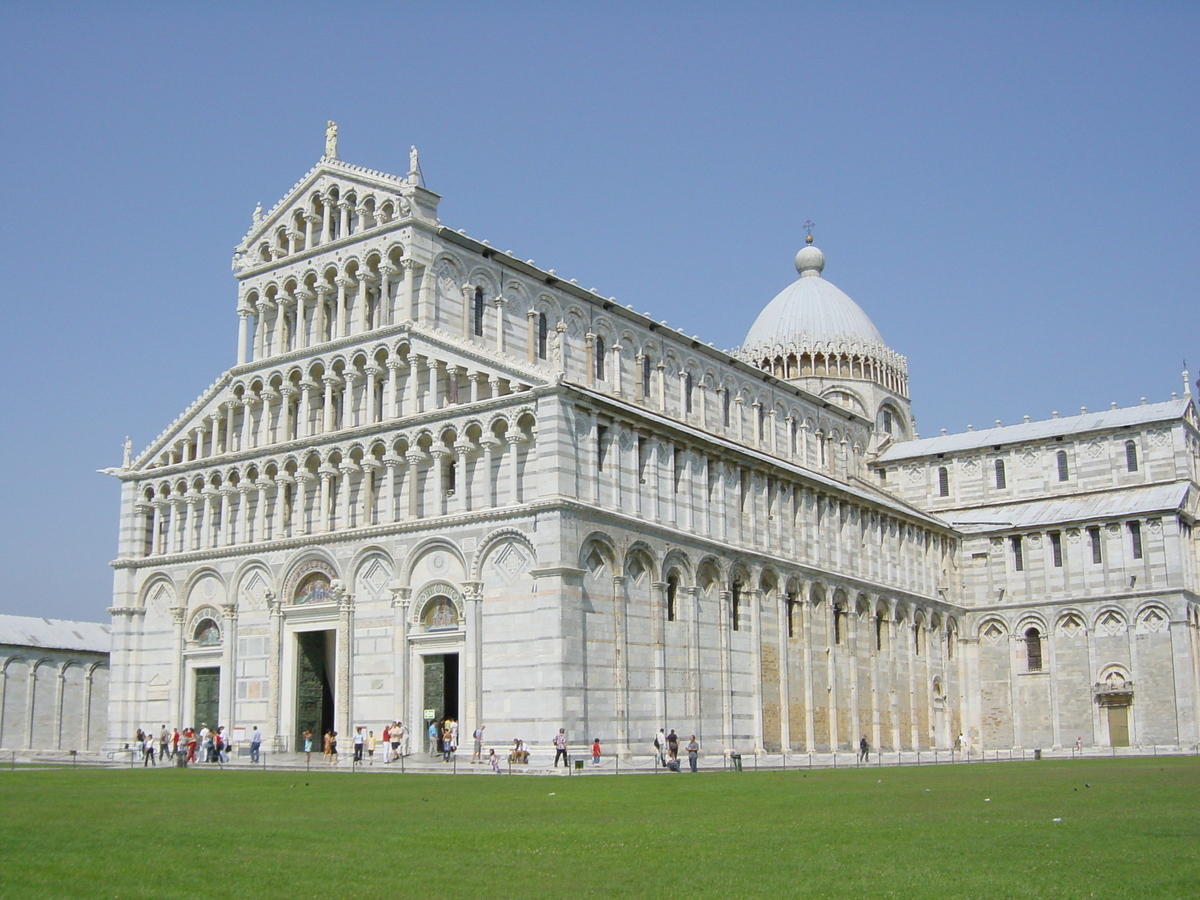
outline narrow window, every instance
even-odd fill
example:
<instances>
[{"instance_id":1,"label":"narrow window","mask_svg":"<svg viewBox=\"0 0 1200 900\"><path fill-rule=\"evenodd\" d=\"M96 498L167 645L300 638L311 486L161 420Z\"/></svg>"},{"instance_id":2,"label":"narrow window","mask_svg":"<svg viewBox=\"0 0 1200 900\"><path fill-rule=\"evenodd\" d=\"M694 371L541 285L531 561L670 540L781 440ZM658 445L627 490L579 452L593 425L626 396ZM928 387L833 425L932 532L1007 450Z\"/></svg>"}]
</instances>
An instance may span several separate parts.
<instances>
[{"instance_id":1,"label":"narrow window","mask_svg":"<svg viewBox=\"0 0 1200 900\"><path fill-rule=\"evenodd\" d=\"M594 346L595 362L595 378L600 381L605 381L605 358L606 352L604 339L602 336L596 335Z\"/></svg>"},{"instance_id":2,"label":"narrow window","mask_svg":"<svg viewBox=\"0 0 1200 900\"><path fill-rule=\"evenodd\" d=\"M796 634L796 618L797 602L793 594L788 594L785 601L787 637L794 638Z\"/></svg>"},{"instance_id":3,"label":"narrow window","mask_svg":"<svg viewBox=\"0 0 1200 900\"><path fill-rule=\"evenodd\" d=\"M447 495L453 495L456 489L456 463L453 461L449 461L446 466L444 479L445 481L444 490Z\"/></svg>"},{"instance_id":4,"label":"narrow window","mask_svg":"<svg viewBox=\"0 0 1200 900\"><path fill-rule=\"evenodd\" d=\"M474 292L473 309L473 320L474 318L473 332L475 336L482 336L484 332L484 296L482 287L476 287Z\"/></svg>"},{"instance_id":5,"label":"narrow window","mask_svg":"<svg viewBox=\"0 0 1200 900\"><path fill-rule=\"evenodd\" d=\"M646 438L639 436L637 440L638 464L639 482L643 484L646 482L646 473L649 457L649 448Z\"/></svg>"},{"instance_id":6,"label":"narrow window","mask_svg":"<svg viewBox=\"0 0 1200 900\"><path fill-rule=\"evenodd\" d=\"M914 653L918 656L922 655L923 650L922 627L921 623L914 623L913 629L914 643Z\"/></svg>"},{"instance_id":7,"label":"narrow window","mask_svg":"<svg viewBox=\"0 0 1200 900\"><path fill-rule=\"evenodd\" d=\"M689 372L685 374L684 385L684 401L685 413L690 415L693 410L693 375Z\"/></svg>"},{"instance_id":8,"label":"narrow window","mask_svg":"<svg viewBox=\"0 0 1200 900\"><path fill-rule=\"evenodd\" d=\"M1143 549L1141 529L1139 522L1129 522L1128 527L1131 540L1133 557L1135 559L1143 559Z\"/></svg>"},{"instance_id":9,"label":"narrow window","mask_svg":"<svg viewBox=\"0 0 1200 900\"><path fill-rule=\"evenodd\" d=\"M650 357L647 355L642 357L642 370L641 375L642 395L643 399L649 399L651 391L651 371L652 367Z\"/></svg>"},{"instance_id":10,"label":"narrow window","mask_svg":"<svg viewBox=\"0 0 1200 900\"><path fill-rule=\"evenodd\" d=\"M732 628L735 632L740 630L740 604L741 600L740 591L740 584L733 583L731 593L731 616Z\"/></svg>"},{"instance_id":11,"label":"narrow window","mask_svg":"<svg viewBox=\"0 0 1200 900\"><path fill-rule=\"evenodd\" d=\"M546 359L548 352L548 321L545 311L538 314L537 349L539 359Z\"/></svg>"},{"instance_id":12,"label":"narrow window","mask_svg":"<svg viewBox=\"0 0 1200 900\"><path fill-rule=\"evenodd\" d=\"M994 462L995 478L995 487L998 489L1006 489L1006 474L1004 461L999 459Z\"/></svg>"},{"instance_id":13,"label":"narrow window","mask_svg":"<svg viewBox=\"0 0 1200 900\"><path fill-rule=\"evenodd\" d=\"M678 580L673 576L668 580L666 590L667 612L667 620L672 622L676 620L676 607Z\"/></svg>"},{"instance_id":14,"label":"narrow window","mask_svg":"<svg viewBox=\"0 0 1200 900\"><path fill-rule=\"evenodd\" d=\"M1010 540L1013 555L1014 567L1015 571L1023 571L1023 549L1021 536L1012 536Z\"/></svg>"},{"instance_id":15,"label":"narrow window","mask_svg":"<svg viewBox=\"0 0 1200 900\"><path fill-rule=\"evenodd\" d=\"M1032 672L1042 672L1042 651L1040 634L1036 628L1030 627L1024 634L1026 649L1027 671Z\"/></svg>"},{"instance_id":16,"label":"narrow window","mask_svg":"<svg viewBox=\"0 0 1200 900\"><path fill-rule=\"evenodd\" d=\"M949 495L949 484L948 469L945 467L938 467L938 486L939 496L945 497Z\"/></svg>"},{"instance_id":17,"label":"narrow window","mask_svg":"<svg viewBox=\"0 0 1200 900\"><path fill-rule=\"evenodd\" d=\"M731 402L729 392L726 388L722 395L723 419L723 426L727 428L730 426L730 410Z\"/></svg>"},{"instance_id":18,"label":"narrow window","mask_svg":"<svg viewBox=\"0 0 1200 900\"><path fill-rule=\"evenodd\" d=\"M1137 472L1139 468L1136 443L1132 440L1125 441L1125 451L1127 472Z\"/></svg>"},{"instance_id":19,"label":"narrow window","mask_svg":"<svg viewBox=\"0 0 1200 900\"><path fill-rule=\"evenodd\" d=\"M893 434L893 428L894 424L892 412L886 408L884 411L883 418L884 432L889 435Z\"/></svg>"},{"instance_id":20,"label":"narrow window","mask_svg":"<svg viewBox=\"0 0 1200 900\"><path fill-rule=\"evenodd\" d=\"M1096 564L1102 563L1101 530L1099 527L1089 527L1087 530L1091 549L1092 561Z\"/></svg>"},{"instance_id":21,"label":"narrow window","mask_svg":"<svg viewBox=\"0 0 1200 900\"><path fill-rule=\"evenodd\" d=\"M673 454L673 489L674 493L680 493L682 475L686 464L683 450L676 448Z\"/></svg>"},{"instance_id":22,"label":"narrow window","mask_svg":"<svg viewBox=\"0 0 1200 900\"><path fill-rule=\"evenodd\" d=\"M1062 558L1062 541L1060 532L1050 532L1049 537L1052 554L1052 562L1054 567L1062 567L1063 563Z\"/></svg>"},{"instance_id":23,"label":"narrow window","mask_svg":"<svg viewBox=\"0 0 1200 900\"><path fill-rule=\"evenodd\" d=\"M842 622L843 610L839 607L835 606L833 609L834 644L839 646L842 642Z\"/></svg>"},{"instance_id":24,"label":"narrow window","mask_svg":"<svg viewBox=\"0 0 1200 900\"><path fill-rule=\"evenodd\" d=\"M1069 480L1069 469L1066 451L1061 450L1056 453L1057 462L1058 481L1063 482Z\"/></svg>"},{"instance_id":25,"label":"narrow window","mask_svg":"<svg viewBox=\"0 0 1200 900\"><path fill-rule=\"evenodd\" d=\"M883 649L883 643L884 627L885 621L882 615L876 615L875 620L875 640L876 650L881 652Z\"/></svg>"},{"instance_id":26,"label":"narrow window","mask_svg":"<svg viewBox=\"0 0 1200 900\"><path fill-rule=\"evenodd\" d=\"M606 438L608 427L603 425L598 425L596 433L597 435L597 468L598 472L603 472L606 460L607 442Z\"/></svg>"}]
</instances>

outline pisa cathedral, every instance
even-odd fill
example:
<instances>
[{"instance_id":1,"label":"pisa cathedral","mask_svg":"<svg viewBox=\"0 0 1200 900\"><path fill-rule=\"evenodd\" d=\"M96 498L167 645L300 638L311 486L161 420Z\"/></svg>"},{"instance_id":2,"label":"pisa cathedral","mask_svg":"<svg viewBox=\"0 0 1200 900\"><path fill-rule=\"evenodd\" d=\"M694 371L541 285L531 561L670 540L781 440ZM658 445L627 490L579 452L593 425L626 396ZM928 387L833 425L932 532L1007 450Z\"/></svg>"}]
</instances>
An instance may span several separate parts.
<instances>
[{"instance_id":1,"label":"pisa cathedral","mask_svg":"<svg viewBox=\"0 0 1200 900\"><path fill-rule=\"evenodd\" d=\"M221 723L234 730L259 726L278 750L296 749L299 734L403 720L418 734L430 717L451 716L504 742L517 735L542 743L563 726L575 743L599 736L615 753L643 752L659 726L696 734L708 752L849 749L863 736L881 750L949 748L961 732L973 749L1195 744L1200 683L1197 511L1200 429L1187 377L1175 400L924 439L914 435L906 365L859 306L824 277L825 256L809 242L796 256L797 279L765 306L738 350L726 353L441 223L413 151L408 175L396 177L341 162L333 137L319 163L254 224L235 252L237 360L140 454L125 453L113 606L109 738L124 741L139 725Z\"/></svg>"}]
</instances>

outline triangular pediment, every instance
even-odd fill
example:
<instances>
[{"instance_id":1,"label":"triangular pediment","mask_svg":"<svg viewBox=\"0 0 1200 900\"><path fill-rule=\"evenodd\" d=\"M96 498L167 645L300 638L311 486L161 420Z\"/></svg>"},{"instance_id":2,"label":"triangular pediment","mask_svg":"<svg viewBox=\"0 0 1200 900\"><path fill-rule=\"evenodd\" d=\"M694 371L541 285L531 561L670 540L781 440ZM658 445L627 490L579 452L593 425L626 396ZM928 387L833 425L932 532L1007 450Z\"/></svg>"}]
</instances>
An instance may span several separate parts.
<instances>
[{"instance_id":1,"label":"triangular pediment","mask_svg":"<svg viewBox=\"0 0 1200 900\"><path fill-rule=\"evenodd\" d=\"M329 158L322 158L266 214L256 207L252 226L235 250L233 265L235 272L270 264L294 251L313 249L318 243L327 244L342 237L341 206L348 205L348 216L353 217L355 231L414 219L436 225L439 196L418 184L414 178L395 176Z\"/></svg>"}]
</instances>

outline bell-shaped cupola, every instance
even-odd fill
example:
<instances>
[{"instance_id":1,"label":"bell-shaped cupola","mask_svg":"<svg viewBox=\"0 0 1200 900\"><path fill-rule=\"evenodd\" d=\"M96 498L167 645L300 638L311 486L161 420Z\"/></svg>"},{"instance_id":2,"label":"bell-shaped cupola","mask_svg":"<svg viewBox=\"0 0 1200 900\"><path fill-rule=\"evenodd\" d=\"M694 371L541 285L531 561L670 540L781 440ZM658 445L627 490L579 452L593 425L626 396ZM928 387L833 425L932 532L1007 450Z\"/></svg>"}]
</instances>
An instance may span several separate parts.
<instances>
[{"instance_id":1,"label":"bell-shaped cupola","mask_svg":"<svg viewBox=\"0 0 1200 900\"><path fill-rule=\"evenodd\" d=\"M912 437L906 358L888 347L876 326L858 304L824 277L825 257L809 236L794 260L799 278L779 293L758 315L736 355L750 364L875 421L881 439L905 440Z\"/></svg>"}]
</instances>

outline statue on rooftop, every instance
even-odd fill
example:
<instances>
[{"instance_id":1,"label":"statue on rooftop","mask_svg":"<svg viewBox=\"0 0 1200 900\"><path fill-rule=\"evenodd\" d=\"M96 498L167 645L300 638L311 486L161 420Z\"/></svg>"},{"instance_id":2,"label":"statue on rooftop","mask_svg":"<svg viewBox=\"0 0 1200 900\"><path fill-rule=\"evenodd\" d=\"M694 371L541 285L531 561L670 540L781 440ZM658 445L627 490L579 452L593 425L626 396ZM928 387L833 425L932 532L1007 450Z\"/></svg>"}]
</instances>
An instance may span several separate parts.
<instances>
[{"instance_id":1,"label":"statue on rooftop","mask_svg":"<svg viewBox=\"0 0 1200 900\"><path fill-rule=\"evenodd\" d=\"M325 135L325 148L324 157L332 159L338 159L337 140L337 124L332 120L327 121L327 127Z\"/></svg>"}]
</instances>

